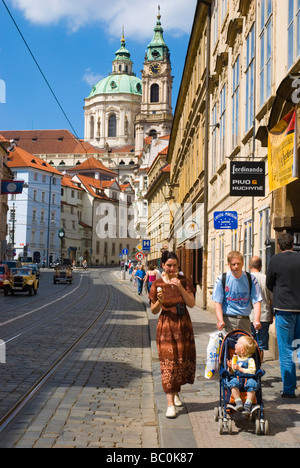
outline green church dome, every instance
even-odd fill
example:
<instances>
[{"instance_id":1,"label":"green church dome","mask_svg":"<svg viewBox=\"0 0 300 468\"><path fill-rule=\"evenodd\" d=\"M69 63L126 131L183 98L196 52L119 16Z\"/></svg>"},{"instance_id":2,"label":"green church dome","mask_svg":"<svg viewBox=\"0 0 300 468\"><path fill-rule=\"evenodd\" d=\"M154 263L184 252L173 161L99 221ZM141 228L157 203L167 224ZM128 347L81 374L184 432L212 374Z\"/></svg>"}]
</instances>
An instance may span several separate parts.
<instances>
[{"instance_id":1,"label":"green church dome","mask_svg":"<svg viewBox=\"0 0 300 468\"><path fill-rule=\"evenodd\" d=\"M109 94L131 94L141 96L142 94L142 80L136 77L132 70L132 62L130 56L130 52L126 49L126 45L123 31L121 42L121 47L115 53L115 58L113 61L113 72L107 77L98 82L98 84L94 85L88 98L91 98L98 95Z\"/></svg>"},{"instance_id":2,"label":"green church dome","mask_svg":"<svg viewBox=\"0 0 300 468\"><path fill-rule=\"evenodd\" d=\"M98 95L107 94L120 94L125 93L132 94L140 96L142 95L142 80L135 76L123 74L111 74L111 75L103 79L97 84L92 87L92 90L88 98L91 98Z\"/></svg>"}]
</instances>

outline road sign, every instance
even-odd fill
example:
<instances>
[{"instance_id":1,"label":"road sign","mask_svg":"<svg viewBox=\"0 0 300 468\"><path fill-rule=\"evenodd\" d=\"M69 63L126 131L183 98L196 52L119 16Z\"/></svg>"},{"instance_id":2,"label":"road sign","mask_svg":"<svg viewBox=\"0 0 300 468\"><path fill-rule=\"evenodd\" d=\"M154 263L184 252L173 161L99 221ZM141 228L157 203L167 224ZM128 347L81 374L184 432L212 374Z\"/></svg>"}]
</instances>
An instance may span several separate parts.
<instances>
[{"instance_id":1,"label":"road sign","mask_svg":"<svg viewBox=\"0 0 300 468\"><path fill-rule=\"evenodd\" d=\"M225 230L227 229L232 230L236 230L238 227L238 213L234 211L224 211L222 212L214 212L214 229L219 230Z\"/></svg>"},{"instance_id":2,"label":"road sign","mask_svg":"<svg viewBox=\"0 0 300 468\"><path fill-rule=\"evenodd\" d=\"M137 252L139 253L136 253L135 257L138 261L142 261L144 258L144 254L141 252Z\"/></svg>"},{"instance_id":3,"label":"road sign","mask_svg":"<svg viewBox=\"0 0 300 468\"><path fill-rule=\"evenodd\" d=\"M137 248L137 250L141 251L143 249L143 245L141 244L142 243L138 244L136 248Z\"/></svg>"},{"instance_id":4,"label":"road sign","mask_svg":"<svg viewBox=\"0 0 300 468\"><path fill-rule=\"evenodd\" d=\"M144 239L142 243L143 244L142 249L145 252L150 252L151 250L151 241L148 239Z\"/></svg>"},{"instance_id":5,"label":"road sign","mask_svg":"<svg viewBox=\"0 0 300 468\"><path fill-rule=\"evenodd\" d=\"M129 250L125 248L122 250L122 255L128 255L129 254Z\"/></svg>"}]
</instances>

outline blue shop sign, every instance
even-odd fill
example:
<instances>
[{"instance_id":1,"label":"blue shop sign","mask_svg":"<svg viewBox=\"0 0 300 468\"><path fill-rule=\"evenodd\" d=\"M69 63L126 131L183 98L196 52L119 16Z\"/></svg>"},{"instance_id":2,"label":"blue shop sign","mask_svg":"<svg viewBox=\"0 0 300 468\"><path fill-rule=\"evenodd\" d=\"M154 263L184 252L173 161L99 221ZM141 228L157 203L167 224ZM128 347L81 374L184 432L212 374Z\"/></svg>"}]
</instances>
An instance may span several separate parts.
<instances>
[{"instance_id":1,"label":"blue shop sign","mask_svg":"<svg viewBox=\"0 0 300 468\"><path fill-rule=\"evenodd\" d=\"M223 211L221 212L214 212L214 229L219 230L225 230L227 229L232 230L236 230L238 227L238 213L234 211Z\"/></svg>"}]
</instances>

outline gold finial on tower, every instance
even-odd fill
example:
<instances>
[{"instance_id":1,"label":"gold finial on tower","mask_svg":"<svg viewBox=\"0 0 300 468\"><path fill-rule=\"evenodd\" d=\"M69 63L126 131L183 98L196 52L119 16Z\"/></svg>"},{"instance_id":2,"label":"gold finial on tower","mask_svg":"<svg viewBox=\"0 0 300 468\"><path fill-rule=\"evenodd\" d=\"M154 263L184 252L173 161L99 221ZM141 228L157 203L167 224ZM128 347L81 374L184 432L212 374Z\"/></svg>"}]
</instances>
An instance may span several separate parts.
<instances>
[{"instance_id":1,"label":"gold finial on tower","mask_svg":"<svg viewBox=\"0 0 300 468\"><path fill-rule=\"evenodd\" d=\"M161 14L160 5L158 5L158 16L157 17L159 21L161 18Z\"/></svg>"}]
</instances>

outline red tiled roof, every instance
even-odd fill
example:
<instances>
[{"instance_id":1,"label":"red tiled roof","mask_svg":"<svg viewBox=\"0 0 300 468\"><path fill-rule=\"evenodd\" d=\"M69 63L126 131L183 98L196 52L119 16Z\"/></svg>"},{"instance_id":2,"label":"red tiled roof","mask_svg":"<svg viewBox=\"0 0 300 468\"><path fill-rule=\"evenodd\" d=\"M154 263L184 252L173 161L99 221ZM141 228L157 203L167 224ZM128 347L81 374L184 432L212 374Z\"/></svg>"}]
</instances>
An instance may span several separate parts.
<instances>
[{"instance_id":1,"label":"red tiled roof","mask_svg":"<svg viewBox=\"0 0 300 468\"><path fill-rule=\"evenodd\" d=\"M9 140L13 139L16 140L18 146L33 154L89 154L104 153L104 150L101 150L82 140L75 137L72 133L67 130L30 130L16 131L12 130L10 131L0 131L0 134L5 138Z\"/></svg>"},{"instance_id":2,"label":"red tiled roof","mask_svg":"<svg viewBox=\"0 0 300 468\"><path fill-rule=\"evenodd\" d=\"M108 173L113 176L118 175L116 172L114 172L105 166L104 166L102 162L98 160L93 157L91 157L87 159L87 160L80 164L72 168L68 169L68 172L74 172L79 173L82 171L86 172L87 171L100 171Z\"/></svg>"},{"instance_id":3,"label":"red tiled roof","mask_svg":"<svg viewBox=\"0 0 300 468\"><path fill-rule=\"evenodd\" d=\"M0 134L0 142L5 142L7 143L10 142L6 139Z\"/></svg>"},{"instance_id":4,"label":"red tiled roof","mask_svg":"<svg viewBox=\"0 0 300 468\"><path fill-rule=\"evenodd\" d=\"M47 172L48 172L62 176L62 173L54 168L49 164L36 156L33 155L19 147L15 147L14 151L10 153L7 162L7 166L10 168L21 168L28 167L41 170Z\"/></svg>"},{"instance_id":5,"label":"red tiled roof","mask_svg":"<svg viewBox=\"0 0 300 468\"><path fill-rule=\"evenodd\" d=\"M87 177L81 174L76 175L80 181L91 195L96 198L104 199L105 200L109 200L109 198L103 193L105 192L101 192L102 194L100 195L96 193L94 189L103 191L103 187L102 184L100 180Z\"/></svg>"},{"instance_id":6,"label":"red tiled roof","mask_svg":"<svg viewBox=\"0 0 300 468\"><path fill-rule=\"evenodd\" d=\"M66 187L70 187L70 188L79 190L84 191L84 189L78 186L78 184L74 181L72 180L71 176L67 175L64 175L62 179L61 185Z\"/></svg>"}]
</instances>

